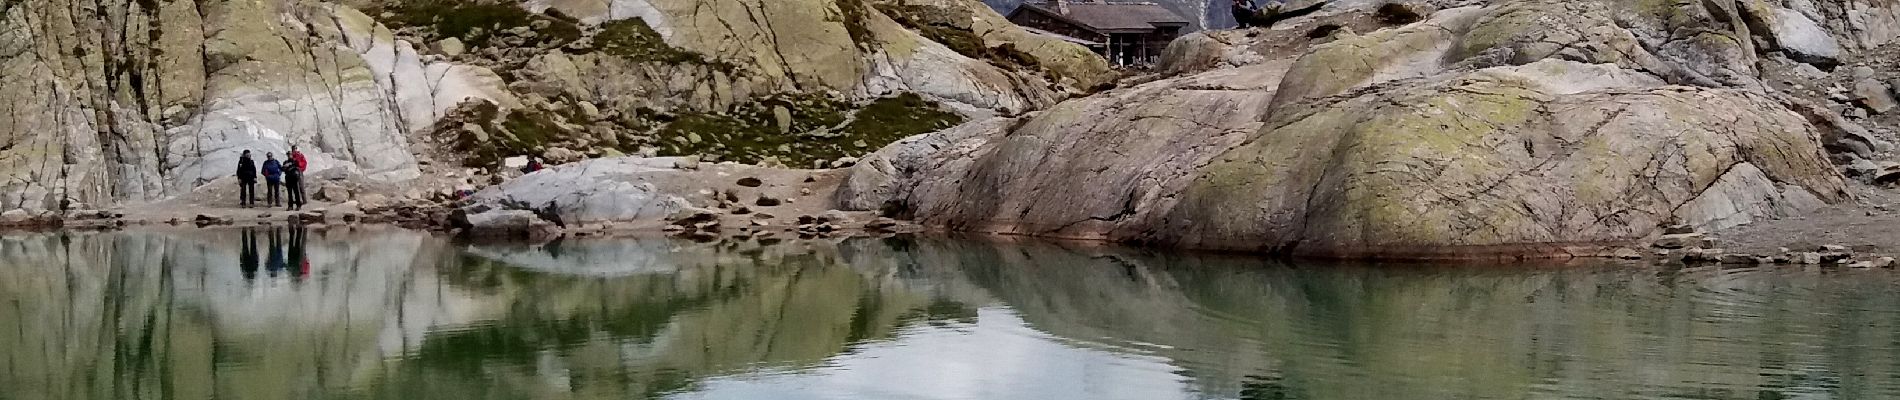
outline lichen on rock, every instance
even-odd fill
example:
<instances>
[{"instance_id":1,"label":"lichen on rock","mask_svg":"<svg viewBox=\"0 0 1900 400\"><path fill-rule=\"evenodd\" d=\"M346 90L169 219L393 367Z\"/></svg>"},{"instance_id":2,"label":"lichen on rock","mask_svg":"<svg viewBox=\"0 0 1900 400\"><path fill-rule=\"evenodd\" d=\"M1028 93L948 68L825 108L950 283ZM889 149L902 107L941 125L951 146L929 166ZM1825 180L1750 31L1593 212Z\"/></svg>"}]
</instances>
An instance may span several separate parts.
<instances>
[{"instance_id":1,"label":"lichen on rock","mask_svg":"<svg viewBox=\"0 0 1900 400\"><path fill-rule=\"evenodd\" d=\"M1042 69L1038 60L1033 56L1018 50L1013 43L1003 43L992 46L969 26L974 18L971 10L921 5L877 2L874 7L897 22L931 40L944 45L962 55L975 59L990 61L997 65L1035 70Z\"/></svg>"},{"instance_id":2,"label":"lichen on rock","mask_svg":"<svg viewBox=\"0 0 1900 400\"><path fill-rule=\"evenodd\" d=\"M1760 88L1757 50L1734 2L1640 2L1523 0L1441 10L1422 21L1358 26L1349 10L1322 12L1309 20L1374 28L1365 34L1337 28L1299 48L1278 46L1311 27L1299 20L1275 29L1193 35L1171 47L1166 75L1155 81L1116 89L1019 117L981 120L954 129L898 142L864 159L839 191L841 208L889 211L946 229L1314 256L1422 259L1589 256L1680 224L1709 230L1795 215L1851 197L1822 144L1835 134L1802 114L1790 110L1792 101ZM1229 105L1197 105L1224 96ZM1251 114L1215 114L1234 106Z\"/></svg>"},{"instance_id":3,"label":"lichen on rock","mask_svg":"<svg viewBox=\"0 0 1900 400\"><path fill-rule=\"evenodd\" d=\"M608 22L601 25L595 37L595 48L607 54L638 62L653 62L665 64L678 64L688 63L723 66L727 71L736 68L730 64L713 60L704 55L672 47L643 20L636 18Z\"/></svg>"}]
</instances>

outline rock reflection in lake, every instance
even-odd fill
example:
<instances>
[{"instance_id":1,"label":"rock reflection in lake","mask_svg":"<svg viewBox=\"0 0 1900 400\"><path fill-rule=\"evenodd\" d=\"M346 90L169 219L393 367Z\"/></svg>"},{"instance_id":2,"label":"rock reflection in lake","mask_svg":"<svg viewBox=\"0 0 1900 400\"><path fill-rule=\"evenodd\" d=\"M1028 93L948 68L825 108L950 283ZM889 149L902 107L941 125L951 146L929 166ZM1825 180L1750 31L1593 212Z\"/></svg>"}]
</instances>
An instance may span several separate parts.
<instances>
[{"instance_id":1,"label":"rock reflection in lake","mask_svg":"<svg viewBox=\"0 0 1900 400\"><path fill-rule=\"evenodd\" d=\"M1900 396L1900 365L1887 356L1899 349L1900 301L1891 272L1722 269L1353 267L1052 244L943 239L869 239L705 244L664 239L573 239L544 244L459 244L425 233L387 228L313 231L257 228L228 230L10 235L0 241L0 399L390 398L1051 399L1880 398Z\"/></svg>"}]
</instances>

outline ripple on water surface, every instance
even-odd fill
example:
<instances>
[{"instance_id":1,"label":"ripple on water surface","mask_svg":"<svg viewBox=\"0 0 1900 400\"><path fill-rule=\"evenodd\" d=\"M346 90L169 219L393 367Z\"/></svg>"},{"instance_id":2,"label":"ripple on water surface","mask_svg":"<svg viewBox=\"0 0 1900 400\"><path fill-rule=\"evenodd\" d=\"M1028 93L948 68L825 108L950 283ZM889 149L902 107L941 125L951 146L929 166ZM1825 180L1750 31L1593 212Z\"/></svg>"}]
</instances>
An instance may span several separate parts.
<instances>
[{"instance_id":1,"label":"ripple on water surface","mask_svg":"<svg viewBox=\"0 0 1900 400\"><path fill-rule=\"evenodd\" d=\"M1900 302L1894 272L1801 268L1459 267L1292 264L1246 258L1023 242L1006 243L942 239L873 239L700 244L659 239L583 239L541 244L465 244L415 231L366 228L299 232L277 229L12 235L0 237L0 398L43 399L355 398L1002 399L1654 399L1900 398Z\"/></svg>"}]
</instances>

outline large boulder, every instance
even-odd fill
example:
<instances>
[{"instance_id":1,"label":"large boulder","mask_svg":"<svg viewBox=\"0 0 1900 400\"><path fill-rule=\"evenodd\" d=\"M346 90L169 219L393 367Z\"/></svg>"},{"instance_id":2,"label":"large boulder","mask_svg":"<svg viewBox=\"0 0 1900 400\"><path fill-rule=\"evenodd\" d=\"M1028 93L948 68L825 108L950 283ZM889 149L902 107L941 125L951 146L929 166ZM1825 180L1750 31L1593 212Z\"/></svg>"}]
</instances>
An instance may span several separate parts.
<instances>
[{"instance_id":1,"label":"large boulder","mask_svg":"<svg viewBox=\"0 0 1900 400\"><path fill-rule=\"evenodd\" d=\"M467 235L480 238L521 238L537 240L550 239L561 234L562 228L552 222L545 220L532 210L504 209L493 209L474 213L458 213L452 217L453 223Z\"/></svg>"},{"instance_id":2,"label":"large boulder","mask_svg":"<svg viewBox=\"0 0 1900 400\"><path fill-rule=\"evenodd\" d=\"M1849 197L1823 146L1823 129L1759 86L1748 32L1732 2L1684 3L1672 8L1631 10L1624 2L1513 1L1440 11L1425 21L1359 35L1349 33L1275 58L1273 31L1212 36L1171 55L1190 54L1204 60L1171 64L1181 76L1100 94L1015 119L981 121L889 146L858 164L838 197L842 207L900 213L939 228L1332 257L1449 258L1592 255L1680 224L1713 230L1798 213Z\"/></svg>"},{"instance_id":3,"label":"large boulder","mask_svg":"<svg viewBox=\"0 0 1900 400\"><path fill-rule=\"evenodd\" d=\"M1578 88L1562 76L1530 75L1517 71L1488 70L1455 81L1387 90L1278 118L1253 141L1228 151L1221 160L1205 167L1175 207L1124 238L1206 248L1279 251L1322 256L1374 255L1431 258L1511 254L1566 255L1570 244L1610 244L1640 238L1673 223L1717 230L1765 218L1784 217L1847 198L1843 184L1821 149L1819 134L1803 119L1767 97L1744 91L1644 86ZM1563 66L1590 75L1589 65Z\"/></svg>"},{"instance_id":4,"label":"large boulder","mask_svg":"<svg viewBox=\"0 0 1900 400\"><path fill-rule=\"evenodd\" d=\"M479 207L549 210L568 223L602 222L661 219L687 206L687 202L676 194L662 193L659 185L672 183L669 177L690 172L679 168L681 159L661 158L616 158L592 160L581 163L559 166L517 178L503 185L494 186L476 193L471 199ZM677 194L691 193L683 190Z\"/></svg>"},{"instance_id":5,"label":"large boulder","mask_svg":"<svg viewBox=\"0 0 1900 400\"><path fill-rule=\"evenodd\" d=\"M1749 6L1750 16L1758 20L1755 28L1767 30L1765 37L1770 39L1792 58L1799 61L1818 64L1836 64L1843 53L1838 40L1827 30L1819 24L1796 10L1769 6L1759 2L1743 2Z\"/></svg>"},{"instance_id":6,"label":"large boulder","mask_svg":"<svg viewBox=\"0 0 1900 400\"><path fill-rule=\"evenodd\" d=\"M788 217L803 214L815 214L832 201L829 197L806 196L811 187L824 187L828 192L838 179L833 172L701 163L691 158L657 158L620 157L596 159L556 166L478 191L465 209L478 212L489 209L525 209L538 211L544 218L571 225L606 224L624 228L658 228L670 217L685 210L718 209L747 219L760 217L748 213L769 213ZM794 205L801 198L809 201Z\"/></svg>"},{"instance_id":7,"label":"large boulder","mask_svg":"<svg viewBox=\"0 0 1900 400\"><path fill-rule=\"evenodd\" d=\"M970 230L1099 239L1131 213L1150 208L1179 192L1196 169L1260 129L1263 113L1289 63L1277 62L1155 82L1063 103L1052 109L1020 118L996 118L899 142L860 161L841 190L841 206L853 210L879 210L916 217L930 224Z\"/></svg>"}]
</instances>

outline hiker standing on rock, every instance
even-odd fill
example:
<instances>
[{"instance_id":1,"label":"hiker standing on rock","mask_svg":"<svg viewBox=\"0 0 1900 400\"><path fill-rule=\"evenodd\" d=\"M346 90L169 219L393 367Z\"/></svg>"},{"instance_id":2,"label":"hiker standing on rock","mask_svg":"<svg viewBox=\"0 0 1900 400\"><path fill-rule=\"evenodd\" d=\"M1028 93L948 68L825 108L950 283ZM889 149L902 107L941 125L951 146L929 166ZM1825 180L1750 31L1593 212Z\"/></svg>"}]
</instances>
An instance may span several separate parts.
<instances>
[{"instance_id":1,"label":"hiker standing on rock","mask_svg":"<svg viewBox=\"0 0 1900 400\"><path fill-rule=\"evenodd\" d=\"M266 181L267 191L266 207L275 207L281 205L280 191L282 183L283 167L281 163L274 158L274 153L267 153L266 160L263 164L262 171Z\"/></svg>"},{"instance_id":2,"label":"hiker standing on rock","mask_svg":"<svg viewBox=\"0 0 1900 400\"><path fill-rule=\"evenodd\" d=\"M236 174L239 181L240 189L240 206L246 208L253 206L256 202L255 189L257 174L257 169L255 164L251 157L249 150L244 150L241 154L238 164L238 169Z\"/></svg>"},{"instance_id":3,"label":"hiker standing on rock","mask_svg":"<svg viewBox=\"0 0 1900 400\"><path fill-rule=\"evenodd\" d=\"M296 145L292 145L289 153L288 154L289 161L295 164L299 173L306 172L306 170L309 165L305 155L300 151Z\"/></svg>"},{"instance_id":4,"label":"hiker standing on rock","mask_svg":"<svg viewBox=\"0 0 1900 400\"><path fill-rule=\"evenodd\" d=\"M1285 6L1285 0L1266 0L1265 6L1255 6L1255 0L1233 0L1232 13L1240 29L1259 27L1264 28L1271 27Z\"/></svg>"},{"instance_id":5,"label":"hiker standing on rock","mask_svg":"<svg viewBox=\"0 0 1900 400\"><path fill-rule=\"evenodd\" d=\"M1232 0L1231 12L1240 29L1246 29L1254 26L1254 19L1257 12L1252 0Z\"/></svg>"},{"instance_id":6,"label":"hiker standing on rock","mask_svg":"<svg viewBox=\"0 0 1900 400\"><path fill-rule=\"evenodd\" d=\"M305 201L302 184L303 178L303 164L296 159L300 157L293 150L292 157L288 164L283 166L282 169L286 194L287 210L299 210Z\"/></svg>"}]
</instances>

